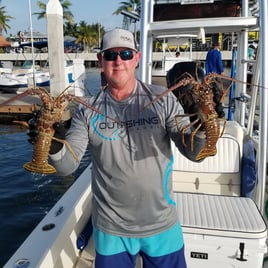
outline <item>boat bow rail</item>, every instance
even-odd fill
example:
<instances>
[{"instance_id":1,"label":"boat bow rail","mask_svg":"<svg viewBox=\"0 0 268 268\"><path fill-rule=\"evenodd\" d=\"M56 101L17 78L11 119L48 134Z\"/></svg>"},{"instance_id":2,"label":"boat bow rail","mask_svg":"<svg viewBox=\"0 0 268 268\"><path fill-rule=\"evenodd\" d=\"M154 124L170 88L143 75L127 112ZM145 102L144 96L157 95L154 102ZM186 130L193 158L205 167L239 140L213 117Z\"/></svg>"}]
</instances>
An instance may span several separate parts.
<instances>
[{"instance_id":1,"label":"boat bow rail","mask_svg":"<svg viewBox=\"0 0 268 268\"><path fill-rule=\"evenodd\" d=\"M215 18L209 18L211 19L204 18L200 18L193 20L194 19L175 20L162 22L151 22L149 26L149 30L152 34L152 36L157 35L164 32L168 34L187 34L191 33L196 35L200 32L200 28L204 28L207 33L215 33L215 31L220 32L240 32L246 28L250 30L255 30L258 25L258 21L257 17L249 16L251 17L237 17Z\"/></svg>"}]
</instances>

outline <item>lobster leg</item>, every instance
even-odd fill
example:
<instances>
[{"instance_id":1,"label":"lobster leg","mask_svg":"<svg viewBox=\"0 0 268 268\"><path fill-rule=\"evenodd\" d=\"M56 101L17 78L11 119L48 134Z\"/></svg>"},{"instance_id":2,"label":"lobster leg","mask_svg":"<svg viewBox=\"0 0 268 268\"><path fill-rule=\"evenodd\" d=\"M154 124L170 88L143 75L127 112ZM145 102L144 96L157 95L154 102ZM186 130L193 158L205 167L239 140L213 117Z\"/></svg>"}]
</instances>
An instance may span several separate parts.
<instances>
[{"instance_id":1,"label":"lobster leg","mask_svg":"<svg viewBox=\"0 0 268 268\"><path fill-rule=\"evenodd\" d=\"M218 119L219 121L218 117L217 119L207 121L204 125L205 126L205 130L206 138L205 145L200 151L197 155L196 158L197 161L201 160L209 156L214 156L217 152L216 144L218 139L223 133L225 128L226 122L224 119L224 125L223 129L220 134L220 130L218 128ZM200 121L200 119L197 119L182 128L179 128L178 122L178 118L188 116L193 116L197 114L192 114L190 115L177 115L176 118L176 124L178 129L182 134L182 143L186 148L187 144L186 146L184 135L185 137L185 131ZM194 137L199 129L201 128L202 124L200 124L192 131L191 136L191 151L193 151L194 147Z\"/></svg>"},{"instance_id":2,"label":"lobster leg","mask_svg":"<svg viewBox=\"0 0 268 268\"><path fill-rule=\"evenodd\" d=\"M51 138L66 145L69 150L71 153L74 159L78 162L78 159L70 144L65 140L56 138L56 137Z\"/></svg>"},{"instance_id":3,"label":"lobster leg","mask_svg":"<svg viewBox=\"0 0 268 268\"><path fill-rule=\"evenodd\" d=\"M201 128L202 124L199 124L196 128L191 134L191 150L193 153L194 141L194 137L199 129ZM199 120L200 119L196 119L196 120L192 122L194 124L198 122Z\"/></svg>"},{"instance_id":4,"label":"lobster leg","mask_svg":"<svg viewBox=\"0 0 268 268\"><path fill-rule=\"evenodd\" d=\"M223 128L219 137L222 137L223 134L226 126L226 122L228 122L224 119L222 119L220 120L224 121Z\"/></svg>"},{"instance_id":5,"label":"lobster leg","mask_svg":"<svg viewBox=\"0 0 268 268\"><path fill-rule=\"evenodd\" d=\"M194 120L194 121L187 125L181 128L180 129L178 123L179 119L177 118L186 117L198 115L196 113L194 114L189 114L185 115L187 114L181 115L177 115L175 116L176 124L178 131L182 132L182 143L184 147L188 146L186 145L184 137L185 133L186 130L189 129L196 124L199 120L199 119ZM192 132L191 137L191 146L193 152L193 136L194 136ZM201 123L200 125L197 130L201 127Z\"/></svg>"}]
</instances>

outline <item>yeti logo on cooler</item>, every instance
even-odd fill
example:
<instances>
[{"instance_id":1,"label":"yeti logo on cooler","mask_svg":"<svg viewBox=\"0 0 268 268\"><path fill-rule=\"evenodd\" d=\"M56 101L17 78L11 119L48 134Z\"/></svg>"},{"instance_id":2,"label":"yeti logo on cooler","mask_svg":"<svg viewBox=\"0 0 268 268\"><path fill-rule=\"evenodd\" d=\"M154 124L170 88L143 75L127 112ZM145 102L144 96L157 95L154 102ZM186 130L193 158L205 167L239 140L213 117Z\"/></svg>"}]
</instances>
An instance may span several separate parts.
<instances>
[{"instance_id":1,"label":"yeti logo on cooler","mask_svg":"<svg viewBox=\"0 0 268 268\"><path fill-rule=\"evenodd\" d=\"M208 259L208 253L196 252L191 252L191 258L202 259Z\"/></svg>"}]
</instances>

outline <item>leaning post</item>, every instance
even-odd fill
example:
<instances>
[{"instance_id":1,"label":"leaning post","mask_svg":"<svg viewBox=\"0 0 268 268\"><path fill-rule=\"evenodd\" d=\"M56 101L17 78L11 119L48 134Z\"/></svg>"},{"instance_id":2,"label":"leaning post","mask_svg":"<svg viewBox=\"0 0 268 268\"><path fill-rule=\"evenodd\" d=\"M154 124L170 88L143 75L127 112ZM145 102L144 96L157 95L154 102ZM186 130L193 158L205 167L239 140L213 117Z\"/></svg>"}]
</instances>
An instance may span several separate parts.
<instances>
[{"instance_id":1,"label":"leaning post","mask_svg":"<svg viewBox=\"0 0 268 268\"><path fill-rule=\"evenodd\" d=\"M51 96L55 97L59 95L65 88L67 84L65 74L64 48L63 25L63 9L59 1L60 0L49 0L46 7L47 23L48 45L49 70L50 76L50 88Z\"/></svg>"}]
</instances>

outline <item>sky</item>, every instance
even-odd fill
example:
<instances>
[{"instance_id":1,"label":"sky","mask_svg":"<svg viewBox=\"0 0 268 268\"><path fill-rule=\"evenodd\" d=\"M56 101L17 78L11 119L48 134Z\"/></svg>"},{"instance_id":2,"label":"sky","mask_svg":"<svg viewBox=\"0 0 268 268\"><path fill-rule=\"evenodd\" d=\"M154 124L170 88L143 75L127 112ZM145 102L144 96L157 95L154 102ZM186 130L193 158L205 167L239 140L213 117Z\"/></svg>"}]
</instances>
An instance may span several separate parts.
<instances>
[{"instance_id":1,"label":"sky","mask_svg":"<svg viewBox=\"0 0 268 268\"><path fill-rule=\"evenodd\" d=\"M70 0L71 4L70 10L74 16L74 22L77 23L84 20L87 24L91 24L99 22L103 25L106 31L112 29L116 27L122 27L123 15L112 15L113 12L117 10L120 5L119 3L124 0L96 0L98 1L90 0ZM15 17L8 23L11 28L6 32L8 33L3 32L3 35L10 36L10 34L15 35L20 31L30 31L29 1L30 1L32 13L41 12L37 5L37 0L2 0L1 2L1 6L5 6L6 14ZM46 20L42 19L38 20L36 15L32 15L32 25L33 31L38 31L45 34L46 32ZM50 0L42 0L42 2L46 3Z\"/></svg>"}]
</instances>

